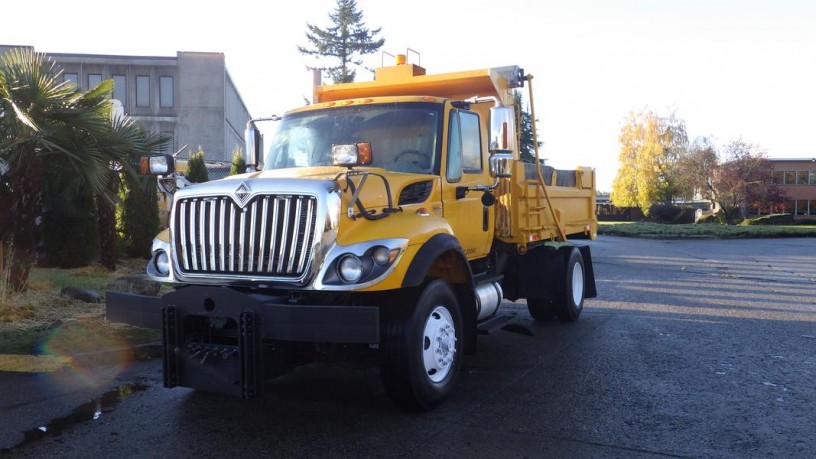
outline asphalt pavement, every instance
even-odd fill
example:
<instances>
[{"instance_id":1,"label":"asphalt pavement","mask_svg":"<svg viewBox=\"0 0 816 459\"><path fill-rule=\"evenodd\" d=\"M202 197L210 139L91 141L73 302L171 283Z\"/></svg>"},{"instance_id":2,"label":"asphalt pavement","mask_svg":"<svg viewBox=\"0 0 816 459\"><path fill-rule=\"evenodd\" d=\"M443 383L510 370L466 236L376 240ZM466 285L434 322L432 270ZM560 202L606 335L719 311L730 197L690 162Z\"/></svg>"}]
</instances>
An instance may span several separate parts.
<instances>
[{"instance_id":1,"label":"asphalt pavement","mask_svg":"<svg viewBox=\"0 0 816 459\"><path fill-rule=\"evenodd\" d=\"M816 453L816 243L810 239L668 241L603 237L591 242L599 296L587 301L581 319L575 324L532 321L523 301L503 304L502 311L516 315L507 329L479 338L479 354L467 357L457 392L445 405L429 413L401 412L385 397L376 368L320 364L306 366L273 382L265 396L250 402L180 388L163 389L160 360L66 368L53 373L29 374L0 373L0 445L7 457L225 457L624 457L812 458Z\"/></svg>"}]
</instances>

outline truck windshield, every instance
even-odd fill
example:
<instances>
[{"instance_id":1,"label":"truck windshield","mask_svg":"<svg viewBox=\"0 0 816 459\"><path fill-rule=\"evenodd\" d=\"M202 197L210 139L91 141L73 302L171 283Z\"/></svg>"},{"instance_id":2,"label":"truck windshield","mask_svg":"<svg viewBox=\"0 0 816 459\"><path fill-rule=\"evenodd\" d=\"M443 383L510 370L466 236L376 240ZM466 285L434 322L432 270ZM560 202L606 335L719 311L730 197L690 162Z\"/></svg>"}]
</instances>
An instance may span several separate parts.
<instances>
[{"instance_id":1,"label":"truck windshield","mask_svg":"<svg viewBox=\"0 0 816 459\"><path fill-rule=\"evenodd\" d=\"M371 144L373 161L372 167L379 167L390 171L432 174L438 173L440 152L441 113L442 105L433 103L392 103L330 108L287 115L280 121L265 157L265 169L277 169L294 167L331 166L331 145L367 142Z\"/></svg>"}]
</instances>

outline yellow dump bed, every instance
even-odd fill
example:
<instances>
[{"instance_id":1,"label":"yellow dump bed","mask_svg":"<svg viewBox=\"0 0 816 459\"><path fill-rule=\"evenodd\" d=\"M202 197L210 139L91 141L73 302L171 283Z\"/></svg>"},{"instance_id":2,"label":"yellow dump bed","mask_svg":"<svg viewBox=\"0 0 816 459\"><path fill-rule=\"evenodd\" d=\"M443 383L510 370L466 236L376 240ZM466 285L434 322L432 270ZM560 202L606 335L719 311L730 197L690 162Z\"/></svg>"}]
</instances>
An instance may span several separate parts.
<instances>
[{"instance_id":1,"label":"yellow dump bed","mask_svg":"<svg viewBox=\"0 0 816 459\"><path fill-rule=\"evenodd\" d=\"M538 177L533 164L515 161L513 167L513 176L509 179L503 179L495 192L498 198L496 206L496 237L503 242L525 246L536 241L559 240L559 224L564 235L595 238L597 231L595 173L591 168L580 167L574 170L557 170L547 166L541 166L541 172L545 182L546 192L549 196L549 202L538 182Z\"/></svg>"}]
</instances>

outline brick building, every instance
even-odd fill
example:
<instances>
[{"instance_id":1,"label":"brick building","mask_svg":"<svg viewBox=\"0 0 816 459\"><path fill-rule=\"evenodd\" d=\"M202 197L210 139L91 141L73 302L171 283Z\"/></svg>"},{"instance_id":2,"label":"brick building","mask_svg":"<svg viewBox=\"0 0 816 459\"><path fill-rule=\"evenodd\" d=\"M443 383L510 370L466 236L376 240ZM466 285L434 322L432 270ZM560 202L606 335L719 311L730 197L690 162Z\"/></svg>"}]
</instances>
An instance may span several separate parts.
<instances>
[{"instance_id":1,"label":"brick building","mask_svg":"<svg viewBox=\"0 0 816 459\"><path fill-rule=\"evenodd\" d=\"M812 219L816 214L816 158L800 158L796 159L770 159L774 171L773 175L774 183L780 186L784 191L787 197L785 205L785 212L792 213L797 216L808 216Z\"/></svg>"}]
</instances>

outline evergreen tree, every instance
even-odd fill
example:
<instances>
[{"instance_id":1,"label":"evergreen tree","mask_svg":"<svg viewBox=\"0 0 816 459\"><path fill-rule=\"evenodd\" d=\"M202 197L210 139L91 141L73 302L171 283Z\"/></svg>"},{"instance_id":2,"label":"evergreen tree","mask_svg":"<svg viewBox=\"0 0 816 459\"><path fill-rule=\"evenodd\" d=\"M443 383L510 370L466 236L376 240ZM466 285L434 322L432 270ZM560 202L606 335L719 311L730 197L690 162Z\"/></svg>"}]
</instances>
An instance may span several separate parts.
<instances>
[{"instance_id":1,"label":"evergreen tree","mask_svg":"<svg viewBox=\"0 0 816 459\"><path fill-rule=\"evenodd\" d=\"M356 56L374 53L384 45L384 38L376 39L376 35L380 33L381 27L370 31L363 21L363 13L357 10L356 0L337 0L337 9L328 15L333 24L324 30L315 25L308 23L306 37L309 43L309 47L298 46L299 52L305 55L311 55L332 58L339 60L339 65L320 68L327 71L335 84L353 82L355 78L356 72L351 65L362 66L362 61Z\"/></svg>"},{"instance_id":2,"label":"evergreen tree","mask_svg":"<svg viewBox=\"0 0 816 459\"><path fill-rule=\"evenodd\" d=\"M519 123L520 138L519 141L519 158L522 162L535 163L535 156L533 131L534 125L532 115L527 111L522 109L522 96L521 92L517 90L513 92L516 117ZM541 147L542 142L538 141L538 147ZM545 158L540 158L543 164Z\"/></svg>"},{"instance_id":3,"label":"evergreen tree","mask_svg":"<svg viewBox=\"0 0 816 459\"><path fill-rule=\"evenodd\" d=\"M240 147L236 146L233 151L233 155L231 167L228 175L234 175L241 174L245 173L247 168L245 159L243 155Z\"/></svg>"},{"instance_id":4,"label":"evergreen tree","mask_svg":"<svg viewBox=\"0 0 816 459\"><path fill-rule=\"evenodd\" d=\"M129 257L150 259L152 240L159 231L159 218L156 181L155 177L141 177L129 177L126 181L128 191L123 203L122 231L126 246L126 253Z\"/></svg>"},{"instance_id":5,"label":"evergreen tree","mask_svg":"<svg viewBox=\"0 0 816 459\"><path fill-rule=\"evenodd\" d=\"M206 168L204 152L200 146L199 146L198 150L189 156L187 167L186 178L192 183L201 183L209 181L208 173Z\"/></svg>"}]
</instances>

